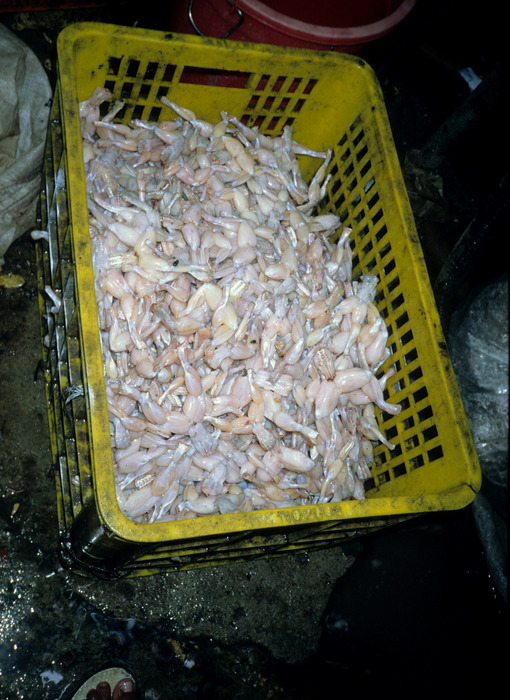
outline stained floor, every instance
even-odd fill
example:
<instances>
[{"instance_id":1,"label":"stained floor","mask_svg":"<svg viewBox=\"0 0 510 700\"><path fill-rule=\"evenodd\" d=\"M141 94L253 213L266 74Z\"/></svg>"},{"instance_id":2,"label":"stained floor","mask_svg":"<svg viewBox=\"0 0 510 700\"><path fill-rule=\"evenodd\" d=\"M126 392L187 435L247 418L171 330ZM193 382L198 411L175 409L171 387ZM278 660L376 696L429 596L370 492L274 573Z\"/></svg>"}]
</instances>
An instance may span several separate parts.
<instances>
[{"instance_id":1,"label":"stained floor","mask_svg":"<svg viewBox=\"0 0 510 700\"><path fill-rule=\"evenodd\" d=\"M109 582L77 576L62 567L58 554L55 484L50 453L43 378L37 370L41 354L35 249L27 234L10 247L2 273L23 275L23 287L0 290L0 697L34 700L65 700L74 683L103 665L117 660L136 676L148 700L175 698L273 698L311 700L331 691L404 692L420 697L434 691L442 696L496 686L504 667L502 635L506 627L506 607L491 578L470 510L430 515L321 552L193 571ZM417 18L371 48L364 57L378 71L401 164L408 150L421 148L439 124L468 96L469 88L457 71L468 66L484 78L501 57L501 19L490 2L481 17L457 0L417 8ZM441 170L447 207L436 222L421 222L420 232L439 228L443 242L451 249L506 169L502 110L496 112L453 149ZM33 49L55 82L55 40L63 26L76 21L104 21L164 30L170 28L164 9L142 11L133 3L113 3L103 8L3 14L0 19ZM468 279L467 287L493 279L506 268L501 258L488 251ZM426 253L431 278L438 264L431 247Z\"/></svg>"}]
</instances>

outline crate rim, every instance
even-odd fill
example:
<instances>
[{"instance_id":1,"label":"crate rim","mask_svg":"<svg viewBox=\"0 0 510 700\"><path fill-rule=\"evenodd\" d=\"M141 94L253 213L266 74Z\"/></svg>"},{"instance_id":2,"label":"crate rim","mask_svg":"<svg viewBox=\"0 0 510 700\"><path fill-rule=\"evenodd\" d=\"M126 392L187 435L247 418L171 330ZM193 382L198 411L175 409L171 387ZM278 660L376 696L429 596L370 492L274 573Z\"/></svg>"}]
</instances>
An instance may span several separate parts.
<instances>
[{"instance_id":1,"label":"crate rim","mask_svg":"<svg viewBox=\"0 0 510 700\"><path fill-rule=\"evenodd\" d=\"M373 70L363 58L352 54L335 51L319 50L306 48L288 47L255 42L246 42L229 39L227 40L210 37L202 37L197 35L127 26L119 24L83 21L69 25L60 32L57 38L57 54L66 49L65 42L71 42L78 38L83 38L87 34L102 33L106 30L109 34L129 38L137 35L146 42L154 41L159 44L163 41L170 42L179 41L189 45L203 46L204 45L221 47L233 52L238 48L266 53L273 57L280 54L287 56L291 54L304 57L309 56L316 56L327 57L334 61L338 59L356 64L361 68L368 67Z\"/></svg>"}]
</instances>

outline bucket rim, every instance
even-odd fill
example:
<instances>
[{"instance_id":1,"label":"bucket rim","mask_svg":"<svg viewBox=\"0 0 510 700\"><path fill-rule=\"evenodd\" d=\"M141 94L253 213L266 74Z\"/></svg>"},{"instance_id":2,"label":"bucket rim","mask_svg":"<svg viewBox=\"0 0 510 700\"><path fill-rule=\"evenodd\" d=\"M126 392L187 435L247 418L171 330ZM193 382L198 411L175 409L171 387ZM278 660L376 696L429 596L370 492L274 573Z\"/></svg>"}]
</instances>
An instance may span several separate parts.
<instances>
[{"instance_id":1,"label":"bucket rim","mask_svg":"<svg viewBox=\"0 0 510 700\"><path fill-rule=\"evenodd\" d=\"M368 43L389 33L406 18L416 4L416 0L403 0L399 7L386 17L376 22L356 27L328 27L304 22L290 17L271 8L259 0L235 0L234 4L250 17L270 28L292 37L317 44L334 45L343 44L347 45L364 43Z\"/></svg>"}]
</instances>

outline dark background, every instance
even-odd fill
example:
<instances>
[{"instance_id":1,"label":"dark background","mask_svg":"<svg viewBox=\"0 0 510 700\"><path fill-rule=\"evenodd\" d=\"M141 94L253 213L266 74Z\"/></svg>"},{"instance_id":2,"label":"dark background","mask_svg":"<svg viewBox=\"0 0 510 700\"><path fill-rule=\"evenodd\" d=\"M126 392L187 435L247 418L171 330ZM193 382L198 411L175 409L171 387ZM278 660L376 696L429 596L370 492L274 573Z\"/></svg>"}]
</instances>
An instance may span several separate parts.
<instances>
[{"instance_id":1,"label":"dark background","mask_svg":"<svg viewBox=\"0 0 510 700\"><path fill-rule=\"evenodd\" d=\"M346 574L339 578L322 616L320 642L303 664L293 665L276 661L267 649L248 644L224 646L216 640L201 640L192 677L171 664L173 657L162 627L137 625L131 644L158 658L157 663L133 669L145 686L160 688L151 698L209 697L314 699L326 692L335 697L346 691L422 696L497 692L503 680L507 645L506 606L489 573L485 555L469 507L459 512L431 514L365 537L342 549L356 559ZM487 2L478 6L458 0L419 0L413 12L395 32L371 45L362 56L375 70L381 83L401 165L410 149L420 150L442 122L469 96L469 87L458 71L469 66L484 79L500 61L508 67L505 20L500 2ZM439 172L443 179L444 199L436 216L417 221L432 282L461 234L489 197L508 168L508 107L505 98L451 149ZM99 21L166 31L171 29L172 3L82 3L78 9L61 9L65 3L45 2L52 11L14 13L0 0L0 20L31 47L46 68L53 88L56 76L56 37L67 24L79 21ZM33 244L27 235L8 252L4 272L18 272L20 250L32 267L23 298L0 287L0 332L4 332L0 360L6 362L6 348L17 347L11 336L28 304L35 305L35 274ZM508 268L503 233L508 231L507 218L496 221L494 236L456 296L457 304L476 286L494 280ZM45 669L30 669L29 658L40 651L41 639L36 636L19 662L19 673L36 677ZM5 698L36 697L32 692L22 696L15 667L5 679ZM94 636L83 626L82 645L92 661ZM44 575L58 567L47 545ZM22 530L11 527L6 505L2 516L13 537L22 536ZM53 697L46 685L41 698L59 697L56 685ZM51 610L46 609L43 625L52 626ZM117 650L125 662L129 654L122 644ZM249 682L241 682L238 670L242 669ZM55 667L67 668L62 656ZM147 667L159 679L147 678ZM31 473L27 463L27 478L39 478ZM27 549L24 556L35 557L36 553ZM73 665L73 645L67 664ZM2 482L3 503L8 495ZM193 638L180 641L191 646Z\"/></svg>"}]
</instances>

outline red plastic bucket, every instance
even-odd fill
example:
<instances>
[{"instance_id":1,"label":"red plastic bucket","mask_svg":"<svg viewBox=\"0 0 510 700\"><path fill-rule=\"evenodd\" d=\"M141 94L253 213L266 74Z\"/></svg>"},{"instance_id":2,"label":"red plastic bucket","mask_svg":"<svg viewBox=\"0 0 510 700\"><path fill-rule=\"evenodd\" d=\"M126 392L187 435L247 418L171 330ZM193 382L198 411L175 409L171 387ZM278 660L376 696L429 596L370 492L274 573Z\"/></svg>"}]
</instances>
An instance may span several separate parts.
<instances>
[{"instance_id":1,"label":"red plastic bucket","mask_svg":"<svg viewBox=\"0 0 510 700\"><path fill-rule=\"evenodd\" d=\"M392 31L405 19L415 5L416 0L331 0L316 4L308 0L229 0L179 0L174 3L170 18L169 30L181 33L196 33L215 38L230 38L238 41L261 43L319 50L332 50L359 55L368 44Z\"/></svg>"}]
</instances>

